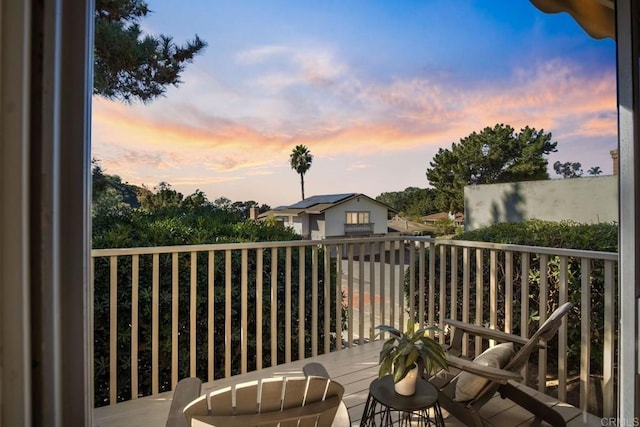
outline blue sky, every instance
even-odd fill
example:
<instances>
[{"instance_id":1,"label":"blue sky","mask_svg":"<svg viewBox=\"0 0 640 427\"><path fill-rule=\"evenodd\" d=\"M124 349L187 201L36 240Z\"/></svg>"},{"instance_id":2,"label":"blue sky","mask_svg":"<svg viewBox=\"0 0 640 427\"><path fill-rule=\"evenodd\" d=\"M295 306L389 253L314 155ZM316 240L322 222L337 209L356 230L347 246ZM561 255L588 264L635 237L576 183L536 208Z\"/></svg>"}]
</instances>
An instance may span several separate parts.
<instances>
[{"instance_id":1,"label":"blue sky","mask_svg":"<svg viewBox=\"0 0 640 427\"><path fill-rule=\"evenodd\" d=\"M424 173L435 152L482 128L504 122L519 130L526 125L551 132L559 148L548 161L581 161L584 170L597 165L608 175L612 170L609 151L616 147L615 42L590 39L567 14L544 15L526 1L497 0L471 1L183 1L149 0L152 13L142 22L145 32L171 34L179 44L197 34L210 45L182 74L183 85L168 90L166 96L147 105L130 105L94 98L93 155L99 158L107 172L120 175L124 181L151 187L164 180L186 195L200 188L212 200L222 196L235 200L253 200L275 206L300 200L299 178L289 166L287 157L296 144L305 144L316 157L305 179L306 195L357 192L374 197L383 192L429 186Z\"/></svg>"}]
</instances>

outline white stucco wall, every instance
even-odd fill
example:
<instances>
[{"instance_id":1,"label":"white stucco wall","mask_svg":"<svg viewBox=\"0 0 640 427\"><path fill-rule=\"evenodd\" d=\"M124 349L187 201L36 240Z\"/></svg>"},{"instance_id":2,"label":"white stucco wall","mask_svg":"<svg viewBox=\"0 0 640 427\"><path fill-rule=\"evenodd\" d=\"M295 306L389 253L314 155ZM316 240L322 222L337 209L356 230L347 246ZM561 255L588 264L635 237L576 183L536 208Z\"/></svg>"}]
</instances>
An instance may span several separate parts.
<instances>
[{"instance_id":1,"label":"white stucco wall","mask_svg":"<svg viewBox=\"0 0 640 427\"><path fill-rule=\"evenodd\" d=\"M357 197L325 211L325 237L340 236L344 236L344 226L346 219L346 212L359 211L370 211L370 222L374 224L374 234L387 234L387 208L364 197Z\"/></svg>"},{"instance_id":2,"label":"white stucco wall","mask_svg":"<svg viewBox=\"0 0 640 427\"><path fill-rule=\"evenodd\" d=\"M317 229L311 228L311 239L314 240L319 240L324 238L325 236L325 224L324 215L315 215L311 220L311 221L316 223L317 227Z\"/></svg>"},{"instance_id":3,"label":"white stucco wall","mask_svg":"<svg viewBox=\"0 0 640 427\"><path fill-rule=\"evenodd\" d=\"M618 220L618 177L610 176L563 179L469 186L464 187L465 211L465 230L471 230L502 222L519 222L529 219L538 219L554 221L570 220L583 223L613 222Z\"/></svg>"},{"instance_id":4,"label":"white stucco wall","mask_svg":"<svg viewBox=\"0 0 640 427\"><path fill-rule=\"evenodd\" d=\"M301 223L291 222L285 222L285 226L292 228L296 233L302 235L302 225Z\"/></svg>"},{"instance_id":5,"label":"white stucco wall","mask_svg":"<svg viewBox=\"0 0 640 427\"><path fill-rule=\"evenodd\" d=\"M308 219L308 215L299 216L287 217L284 222L286 226L290 227L298 234L302 236L306 236L309 232Z\"/></svg>"}]
</instances>

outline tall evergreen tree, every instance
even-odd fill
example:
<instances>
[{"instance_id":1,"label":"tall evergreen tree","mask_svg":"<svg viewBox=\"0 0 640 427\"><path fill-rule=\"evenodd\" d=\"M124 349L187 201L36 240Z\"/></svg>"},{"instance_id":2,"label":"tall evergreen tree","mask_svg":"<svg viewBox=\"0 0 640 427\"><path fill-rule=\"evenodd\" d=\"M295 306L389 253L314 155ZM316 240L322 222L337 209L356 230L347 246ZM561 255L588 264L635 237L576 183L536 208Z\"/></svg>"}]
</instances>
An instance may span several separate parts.
<instances>
[{"instance_id":1,"label":"tall evergreen tree","mask_svg":"<svg viewBox=\"0 0 640 427\"><path fill-rule=\"evenodd\" d=\"M312 163L313 157L309 150L306 146L302 145L297 145L293 150L290 156L290 162L291 168L297 172L300 175L302 200L306 199L305 198L304 189L304 176L306 172L310 169Z\"/></svg>"},{"instance_id":2,"label":"tall evergreen tree","mask_svg":"<svg viewBox=\"0 0 640 427\"><path fill-rule=\"evenodd\" d=\"M426 171L427 178L435 191L435 203L440 210L454 212L464 210L463 190L465 185L523 181L529 180L548 179L546 155L556 151L557 142L551 142L552 135L527 126L517 134L511 126L497 123L493 128L487 127L478 133L474 132L468 136L460 139L459 143L453 143L450 149L440 148L434 157Z\"/></svg>"},{"instance_id":3,"label":"tall evergreen tree","mask_svg":"<svg viewBox=\"0 0 640 427\"><path fill-rule=\"evenodd\" d=\"M196 35L194 39L181 46L175 44L170 36L142 34L139 23L150 11L145 0L96 0L94 60L94 93L109 99L118 99L125 102L140 101L146 103L164 94L168 86L181 84L180 76L187 63L191 62L196 54L201 53L206 46L206 42L202 40Z\"/></svg>"}]
</instances>

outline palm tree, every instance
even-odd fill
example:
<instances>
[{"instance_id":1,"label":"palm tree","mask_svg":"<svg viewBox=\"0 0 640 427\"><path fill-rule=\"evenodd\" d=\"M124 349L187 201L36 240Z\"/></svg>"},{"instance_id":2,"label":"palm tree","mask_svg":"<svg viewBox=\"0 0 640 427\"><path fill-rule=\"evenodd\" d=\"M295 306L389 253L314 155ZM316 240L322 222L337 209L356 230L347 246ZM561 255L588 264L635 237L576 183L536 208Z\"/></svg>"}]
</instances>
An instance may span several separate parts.
<instances>
[{"instance_id":1,"label":"palm tree","mask_svg":"<svg viewBox=\"0 0 640 427\"><path fill-rule=\"evenodd\" d=\"M600 167L598 166L594 166L589 169L587 173L590 175L597 176L603 173Z\"/></svg>"},{"instance_id":2,"label":"palm tree","mask_svg":"<svg viewBox=\"0 0 640 427\"><path fill-rule=\"evenodd\" d=\"M290 160L291 168L295 170L299 175L300 173L302 200L306 199L305 198L304 193L304 175L310 168L312 163L313 157L309 150L306 146L302 145L297 145L293 150L290 156Z\"/></svg>"}]
</instances>

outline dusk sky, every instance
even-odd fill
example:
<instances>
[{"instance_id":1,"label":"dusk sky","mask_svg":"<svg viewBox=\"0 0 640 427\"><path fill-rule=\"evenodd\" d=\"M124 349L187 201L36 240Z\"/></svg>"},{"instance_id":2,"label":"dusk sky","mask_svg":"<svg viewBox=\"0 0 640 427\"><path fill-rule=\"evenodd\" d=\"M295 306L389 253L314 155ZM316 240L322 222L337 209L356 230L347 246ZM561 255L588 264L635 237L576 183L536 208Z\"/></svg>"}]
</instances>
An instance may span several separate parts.
<instances>
[{"instance_id":1,"label":"dusk sky","mask_svg":"<svg viewBox=\"0 0 640 427\"><path fill-rule=\"evenodd\" d=\"M94 97L93 110L92 156L99 158L106 173L116 174L129 183L151 187L164 180L186 196L200 188L211 201L223 196L235 201L253 200L274 207L300 200L299 176L289 166L289 155L295 145L304 143L315 157L305 178L305 195L357 192L375 197L383 192L404 190L408 186L428 187L425 171L437 150L487 126L503 123L519 129L527 125L552 133L559 149L549 157L550 175L557 178L551 166L555 160L581 162L584 171L598 165L606 175L613 172L609 151L617 146L615 43L611 39L593 40L566 14L544 15L526 0L486 0L470 1L313 0L198 1L148 0L152 12L142 23L145 32L170 34L180 44L198 34L209 46L182 74L183 83L149 104L125 104Z\"/></svg>"}]
</instances>

